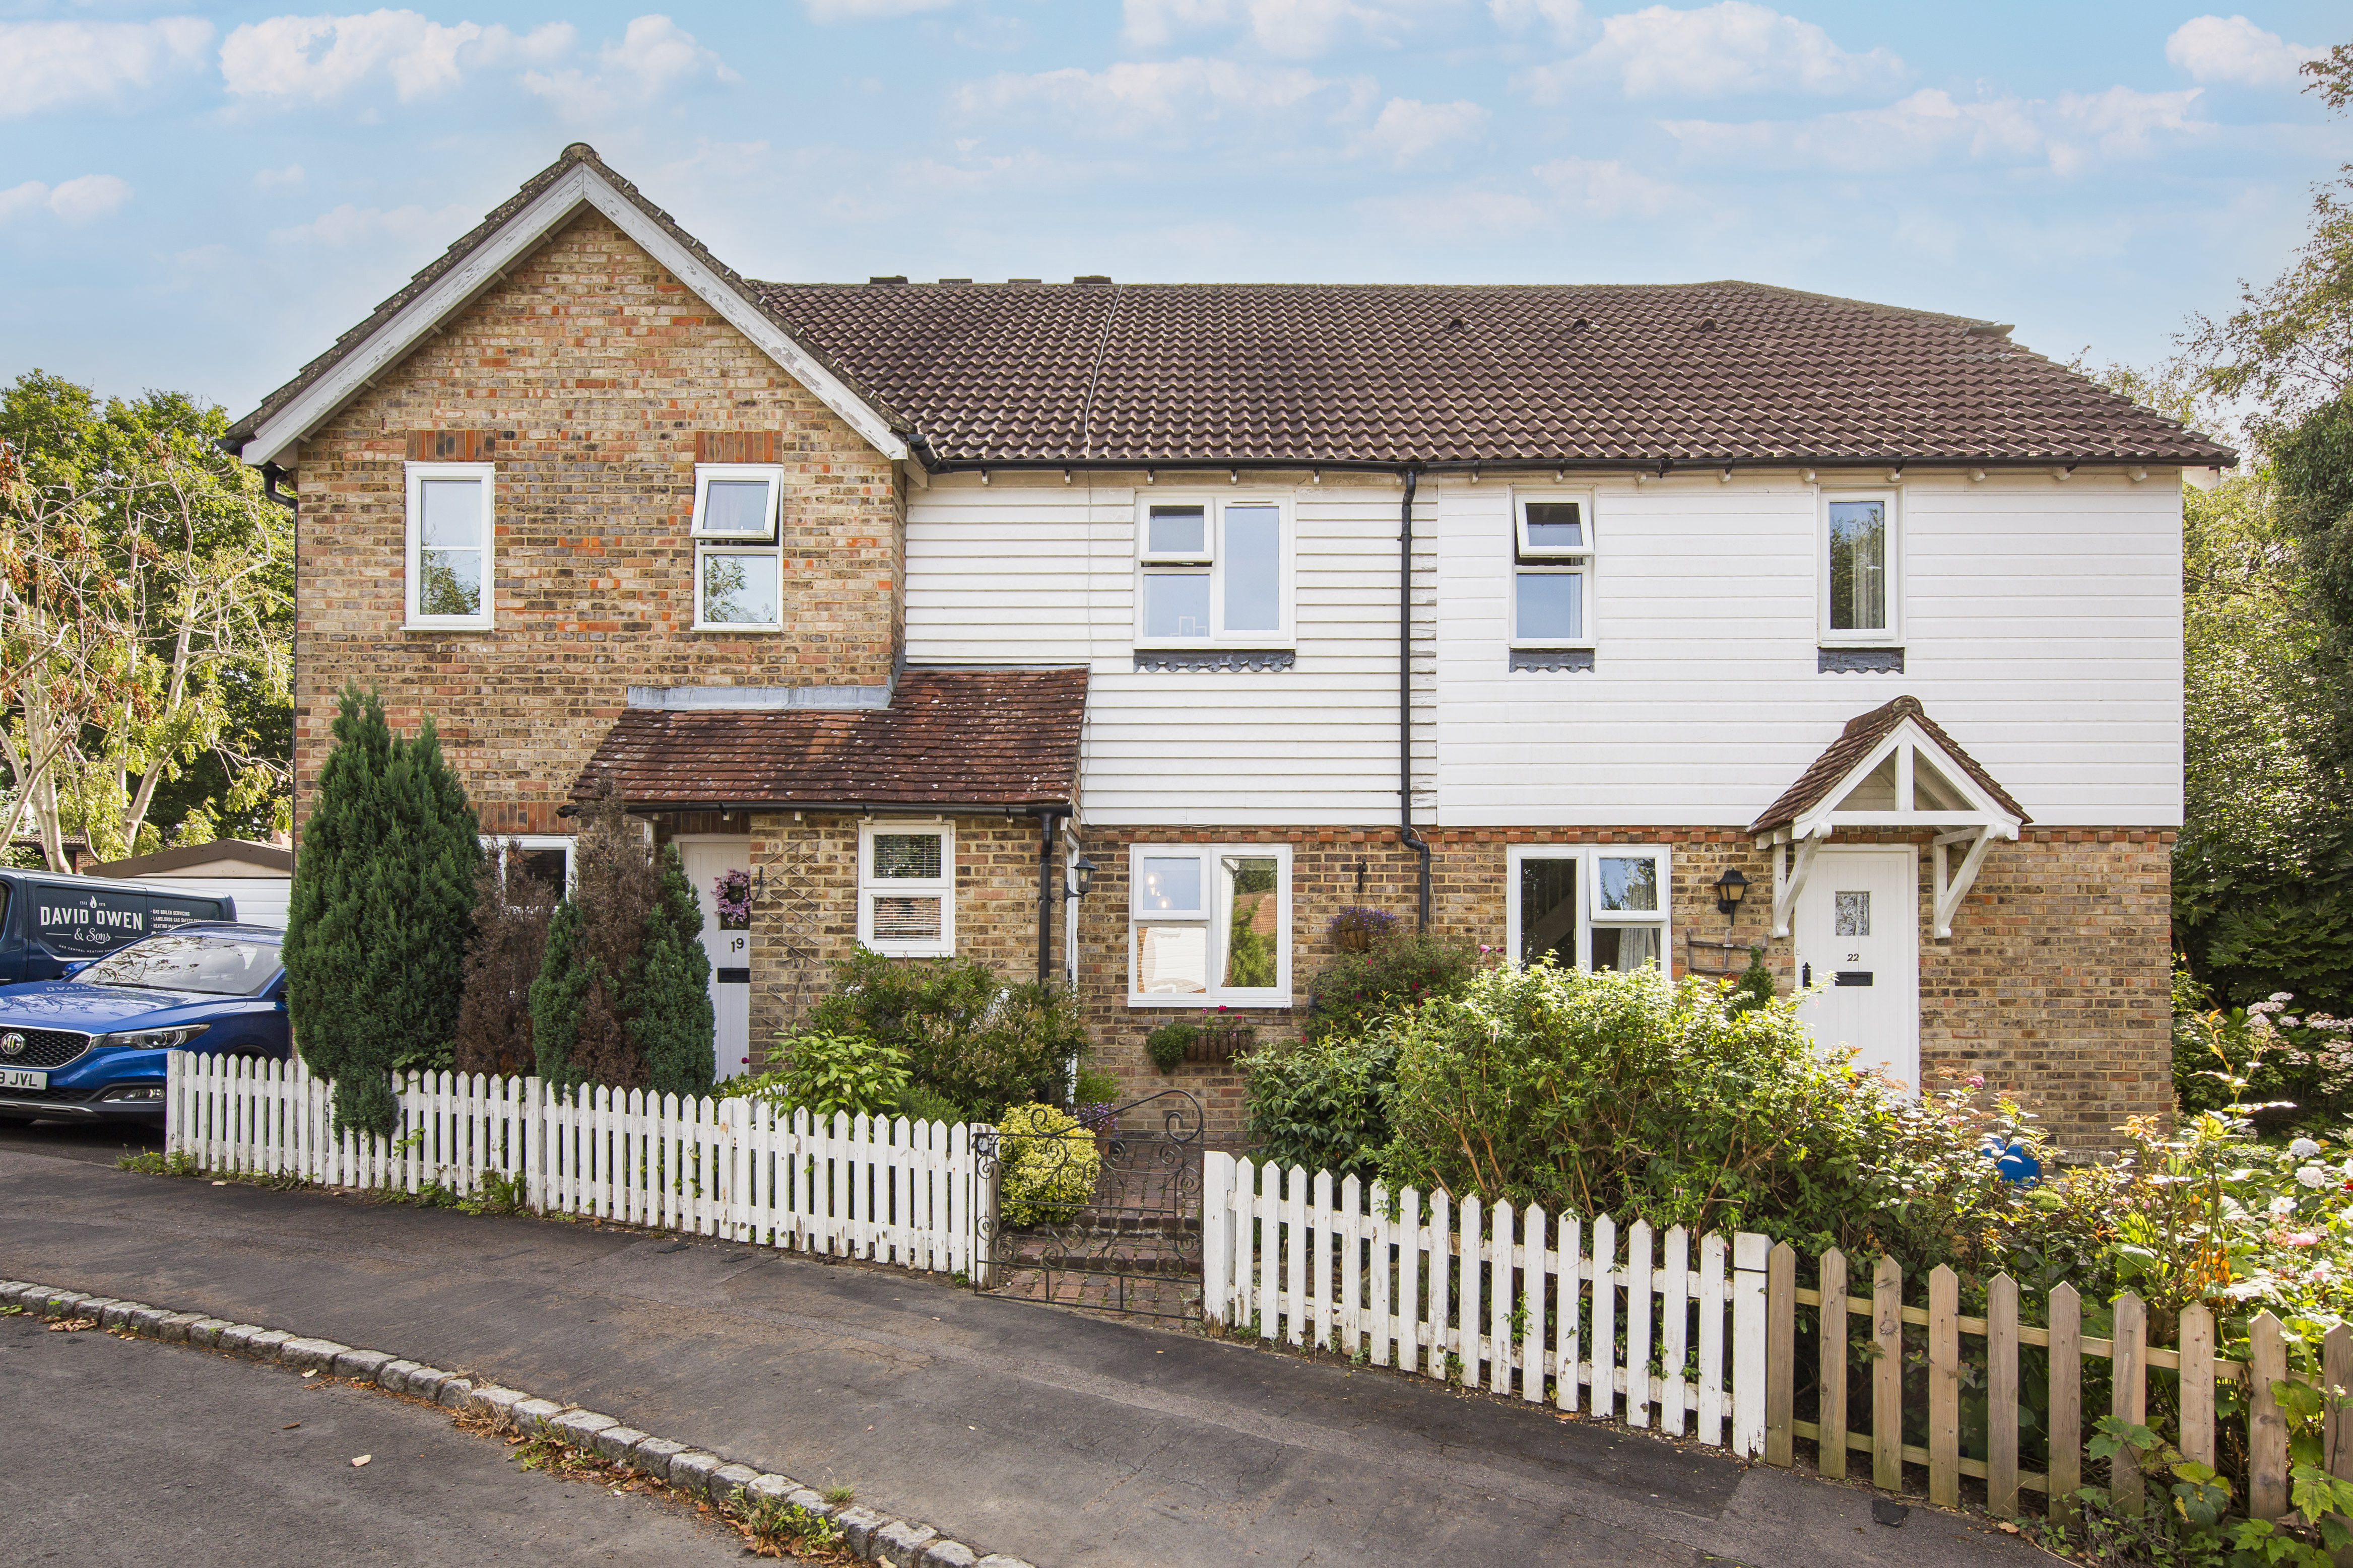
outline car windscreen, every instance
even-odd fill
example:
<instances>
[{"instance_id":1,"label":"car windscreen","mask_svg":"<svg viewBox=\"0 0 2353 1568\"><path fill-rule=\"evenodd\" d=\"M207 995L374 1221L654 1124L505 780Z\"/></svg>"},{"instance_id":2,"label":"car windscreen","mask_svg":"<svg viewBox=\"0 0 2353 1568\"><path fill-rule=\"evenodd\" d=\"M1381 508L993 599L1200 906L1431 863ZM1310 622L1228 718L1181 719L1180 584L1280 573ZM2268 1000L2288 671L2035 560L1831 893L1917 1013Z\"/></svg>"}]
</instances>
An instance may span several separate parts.
<instances>
[{"instance_id":1,"label":"car windscreen","mask_svg":"<svg viewBox=\"0 0 2353 1568\"><path fill-rule=\"evenodd\" d=\"M252 936L185 932L153 936L133 943L79 972L74 980L85 984L142 987L217 995L241 996L256 994L273 978L280 965L279 943Z\"/></svg>"}]
</instances>

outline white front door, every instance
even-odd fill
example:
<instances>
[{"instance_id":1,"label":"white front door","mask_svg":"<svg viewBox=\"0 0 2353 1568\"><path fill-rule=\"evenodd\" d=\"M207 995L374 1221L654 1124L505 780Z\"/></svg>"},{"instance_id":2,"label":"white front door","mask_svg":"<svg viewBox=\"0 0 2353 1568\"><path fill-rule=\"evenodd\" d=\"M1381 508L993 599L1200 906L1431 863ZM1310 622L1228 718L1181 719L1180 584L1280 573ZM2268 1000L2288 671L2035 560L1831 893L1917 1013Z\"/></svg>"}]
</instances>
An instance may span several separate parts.
<instances>
[{"instance_id":1,"label":"white front door","mask_svg":"<svg viewBox=\"0 0 2353 1568\"><path fill-rule=\"evenodd\" d=\"M721 879L732 870L749 874L749 837L694 837L677 839L686 877L693 888L703 915L702 940L712 968L711 990L715 1021L714 1054L716 1077L723 1080L742 1074L749 1068L749 931L723 925L718 906Z\"/></svg>"},{"instance_id":2,"label":"white front door","mask_svg":"<svg viewBox=\"0 0 2353 1568\"><path fill-rule=\"evenodd\" d=\"M1799 985L1828 986L1800 1010L1821 1045L1857 1047L1860 1065L1881 1069L1918 1089L1918 901L1915 851L1911 847L1825 847L1818 851L1793 914L1791 927Z\"/></svg>"}]
</instances>

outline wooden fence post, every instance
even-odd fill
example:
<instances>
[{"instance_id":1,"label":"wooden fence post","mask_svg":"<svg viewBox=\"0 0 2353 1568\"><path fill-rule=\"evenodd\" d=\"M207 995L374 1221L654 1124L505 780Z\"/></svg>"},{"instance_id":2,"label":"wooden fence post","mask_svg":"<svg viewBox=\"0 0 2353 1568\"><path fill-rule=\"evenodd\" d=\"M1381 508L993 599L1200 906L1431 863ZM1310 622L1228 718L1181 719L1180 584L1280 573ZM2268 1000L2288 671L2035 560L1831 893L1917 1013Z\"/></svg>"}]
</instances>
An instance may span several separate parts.
<instances>
[{"instance_id":1,"label":"wooden fence post","mask_svg":"<svg viewBox=\"0 0 2353 1568\"><path fill-rule=\"evenodd\" d=\"M1758 1456L1766 1439L1767 1401L1766 1333L1767 1239L1754 1233L1736 1233L1734 1239L1734 1367L1732 1452L1742 1457Z\"/></svg>"},{"instance_id":2,"label":"wooden fence post","mask_svg":"<svg viewBox=\"0 0 2353 1568\"><path fill-rule=\"evenodd\" d=\"M2126 1291L2114 1300L2111 1357L2112 1414L2127 1425L2144 1425L2146 1420L2146 1313L2144 1302L2135 1292ZM2136 1450L2118 1455L2111 1463L2111 1497L2118 1510L2128 1516L2141 1514L2146 1502L2144 1479Z\"/></svg>"},{"instance_id":3,"label":"wooden fence post","mask_svg":"<svg viewBox=\"0 0 2353 1568\"><path fill-rule=\"evenodd\" d=\"M1883 1490L1902 1489L1902 1319L1903 1269L1894 1258L1883 1255L1875 1270L1873 1311L1873 1484Z\"/></svg>"},{"instance_id":4,"label":"wooden fence post","mask_svg":"<svg viewBox=\"0 0 2353 1568\"><path fill-rule=\"evenodd\" d=\"M2018 1514L2019 1361L2016 1281L2005 1272L1990 1280L1988 1292L1988 1509L1996 1519L2010 1519Z\"/></svg>"},{"instance_id":5,"label":"wooden fence post","mask_svg":"<svg viewBox=\"0 0 2353 1568\"><path fill-rule=\"evenodd\" d=\"M1230 1291L1232 1257L1231 1194L1234 1186L1235 1161L1231 1154L1218 1151L1206 1151L1203 1155L1202 1206L1204 1280L1201 1309L1205 1323L1221 1327L1229 1326L1232 1321Z\"/></svg>"},{"instance_id":6,"label":"wooden fence post","mask_svg":"<svg viewBox=\"0 0 2353 1568\"><path fill-rule=\"evenodd\" d=\"M1939 1265L1929 1277L1927 1332L1929 1416L1927 1432L1929 1458L1929 1496L1932 1505L1951 1508L1959 1505L1959 1480L1957 1279L1949 1267Z\"/></svg>"},{"instance_id":7,"label":"wooden fence post","mask_svg":"<svg viewBox=\"0 0 2353 1568\"><path fill-rule=\"evenodd\" d=\"M2073 1287L2063 1283L2049 1293L2048 1403L2050 1446L2048 1511L2052 1522L2070 1523L2075 1516L2075 1494L2081 1486L2081 1299Z\"/></svg>"},{"instance_id":8,"label":"wooden fence post","mask_svg":"<svg viewBox=\"0 0 2353 1568\"><path fill-rule=\"evenodd\" d=\"M2329 1331L2323 1342L2324 1462L2330 1474L2339 1479L2353 1479L2353 1403L2348 1400L2353 1394L2353 1330L2341 1323Z\"/></svg>"},{"instance_id":9,"label":"wooden fence post","mask_svg":"<svg viewBox=\"0 0 2353 1568\"><path fill-rule=\"evenodd\" d=\"M2193 1303L2181 1310L2178 1338L2179 1352L2179 1448L2186 1458L2211 1467L2215 1460L2214 1402L2214 1331L2211 1311L2201 1303Z\"/></svg>"},{"instance_id":10,"label":"wooden fence post","mask_svg":"<svg viewBox=\"0 0 2353 1568\"><path fill-rule=\"evenodd\" d=\"M2255 1520L2274 1520L2287 1511L2287 1438L2284 1419L2273 1391L2273 1384L2286 1377L2285 1352L2281 1323L2267 1309L2254 1319L2250 1329L2249 1515Z\"/></svg>"},{"instance_id":11,"label":"wooden fence post","mask_svg":"<svg viewBox=\"0 0 2353 1568\"><path fill-rule=\"evenodd\" d=\"M1787 1468L1794 1463L1793 1398L1795 1318L1795 1251L1787 1242L1774 1245L1767 1257L1765 1435L1764 1463Z\"/></svg>"},{"instance_id":12,"label":"wooden fence post","mask_svg":"<svg viewBox=\"0 0 2353 1568\"><path fill-rule=\"evenodd\" d=\"M1818 1469L1827 1479L1843 1479L1847 1473L1847 1267L1843 1253L1835 1247L1820 1255L1818 1277L1821 1298L1820 1330L1818 1422L1820 1426Z\"/></svg>"}]
</instances>

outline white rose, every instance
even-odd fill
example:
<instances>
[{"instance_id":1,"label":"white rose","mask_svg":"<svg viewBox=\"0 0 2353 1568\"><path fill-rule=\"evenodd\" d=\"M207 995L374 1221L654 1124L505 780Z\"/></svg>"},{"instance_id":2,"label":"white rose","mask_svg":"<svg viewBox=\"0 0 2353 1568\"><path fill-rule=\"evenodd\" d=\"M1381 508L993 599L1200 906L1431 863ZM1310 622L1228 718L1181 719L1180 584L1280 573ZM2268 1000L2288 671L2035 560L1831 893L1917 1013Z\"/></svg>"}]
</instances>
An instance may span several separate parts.
<instances>
[{"instance_id":1,"label":"white rose","mask_svg":"<svg viewBox=\"0 0 2353 1568\"><path fill-rule=\"evenodd\" d=\"M2293 1215L2295 1211L2295 1200L2284 1194L2273 1197L2269 1205L2269 1212L2274 1218L2285 1218Z\"/></svg>"},{"instance_id":2,"label":"white rose","mask_svg":"<svg viewBox=\"0 0 2353 1568\"><path fill-rule=\"evenodd\" d=\"M2295 1171L2295 1178L2298 1183L2307 1188L2317 1190L2327 1184L2327 1177L2319 1165L2306 1164Z\"/></svg>"},{"instance_id":3,"label":"white rose","mask_svg":"<svg viewBox=\"0 0 2353 1568\"><path fill-rule=\"evenodd\" d=\"M2300 1160L2307 1160L2321 1153L2321 1145L2316 1142L2308 1138L2299 1137L2291 1142L2288 1152L2291 1157Z\"/></svg>"}]
</instances>

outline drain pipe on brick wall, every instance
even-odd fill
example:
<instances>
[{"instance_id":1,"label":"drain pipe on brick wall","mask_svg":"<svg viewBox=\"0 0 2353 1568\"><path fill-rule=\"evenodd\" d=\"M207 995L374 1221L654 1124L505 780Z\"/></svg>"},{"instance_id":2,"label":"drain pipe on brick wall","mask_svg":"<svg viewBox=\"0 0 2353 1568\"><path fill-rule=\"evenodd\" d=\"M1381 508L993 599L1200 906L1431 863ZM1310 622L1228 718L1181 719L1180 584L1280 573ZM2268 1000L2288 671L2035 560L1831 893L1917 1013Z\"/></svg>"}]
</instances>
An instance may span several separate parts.
<instances>
[{"instance_id":1,"label":"drain pipe on brick wall","mask_svg":"<svg viewBox=\"0 0 2353 1568\"><path fill-rule=\"evenodd\" d=\"M1418 930L1428 932L1431 910L1431 848L1415 828L1411 817L1411 762L1412 736L1410 683L1410 611L1411 560L1414 537L1413 510L1420 469L1417 464L1402 469L1403 496L1400 511L1400 534L1398 692L1398 707L1400 842L1419 857Z\"/></svg>"},{"instance_id":2,"label":"drain pipe on brick wall","mask_svg":"<svg viewBox=\"0 0 2353 1568\"><path fill-rule=\"evenodd\" d=\"M1053 891L1051 872L1057 826L1062 813L1043 809L1038 814L1040 831L1039 846L1038 963L1038 979L1041 987L1050 984L1052 973L1052 952L1051 934Z\"/></svg>"}]
</instances>

